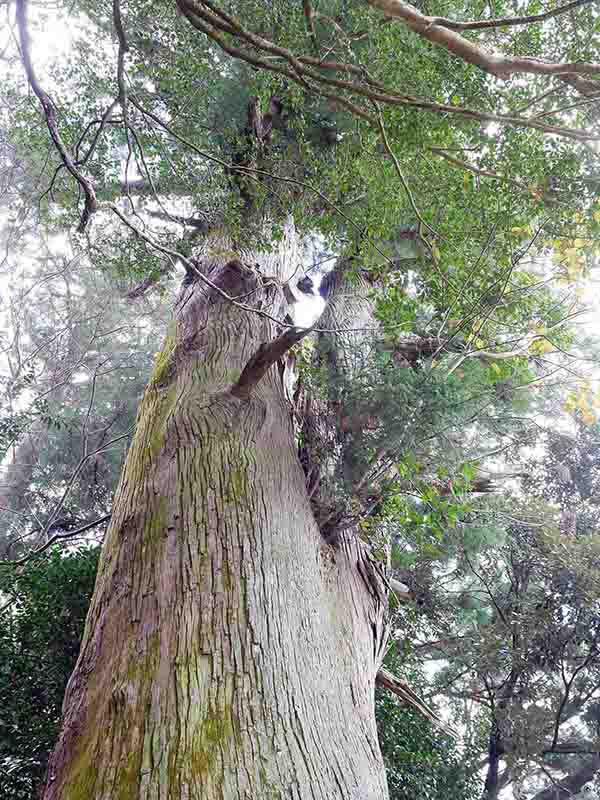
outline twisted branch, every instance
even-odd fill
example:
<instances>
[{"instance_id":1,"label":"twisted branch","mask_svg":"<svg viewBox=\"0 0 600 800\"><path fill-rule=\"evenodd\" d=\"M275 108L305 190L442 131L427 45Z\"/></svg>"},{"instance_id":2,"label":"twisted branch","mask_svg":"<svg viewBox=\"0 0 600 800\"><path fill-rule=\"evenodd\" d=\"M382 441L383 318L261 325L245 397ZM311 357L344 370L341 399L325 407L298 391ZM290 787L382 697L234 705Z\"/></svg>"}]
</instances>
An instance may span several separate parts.
<instances>
[{"instance_id":1,"label":"twisted branch","mask_svg":"<svg viewBox=\"0 0 600 800\"><path fill-rule=\"evenodd\" d=\"M39 100L45 115L47 126L54 145L60 156L65 167L75 179L83 191L85 198L84 210L77 231L80 233L84 231L91 216L98 208L98 203L92 182L79 170L72 156L63 141L59 130L55 105L38 81L31 59L31 42L27 24L27 0L16 0L16 16L21 46L21 59L31 88Z\"/></svg>"}]
</instances>

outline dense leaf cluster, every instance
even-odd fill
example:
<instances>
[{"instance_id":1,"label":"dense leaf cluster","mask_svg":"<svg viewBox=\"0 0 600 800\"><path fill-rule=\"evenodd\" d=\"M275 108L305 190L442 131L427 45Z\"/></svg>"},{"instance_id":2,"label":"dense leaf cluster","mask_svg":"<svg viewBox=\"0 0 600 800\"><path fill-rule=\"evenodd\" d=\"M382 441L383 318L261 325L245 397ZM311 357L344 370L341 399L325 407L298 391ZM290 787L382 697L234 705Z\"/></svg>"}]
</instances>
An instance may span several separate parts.
<instances>
[{"instance_id":1,"label":"dense leaf cluster","mask_svg":"<svg viewBox=\"0 0 600 800\"><path fill-rule=\"evenodd\" d=\"M54 552L20 569L4 567L0 569L0 718L0 795L11 800L33 800L38 786L44 775L48 756L56 739L64 690L76 660L95 577L99 551L97 547L68 553Z\"/></svg>"}]
</instances>

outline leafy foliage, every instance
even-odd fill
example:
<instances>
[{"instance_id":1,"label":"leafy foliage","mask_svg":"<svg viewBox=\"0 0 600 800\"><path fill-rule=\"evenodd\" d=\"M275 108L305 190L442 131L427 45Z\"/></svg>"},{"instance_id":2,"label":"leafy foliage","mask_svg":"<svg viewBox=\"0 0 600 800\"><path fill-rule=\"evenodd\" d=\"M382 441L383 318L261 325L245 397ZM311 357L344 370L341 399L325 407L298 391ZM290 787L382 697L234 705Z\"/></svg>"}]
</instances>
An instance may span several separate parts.
<instances>
[{"instance_id":1,"label":"leafy foliage","mask_svg":"<svg viewBox=\"0 0 600 800\"><path fill-rule=\"evenodd\" d=\"M476 752L470 745L461 748L450 736L442 734L413 710L398 703L394 697L377 689L375 702L380 745L386 765L390 800L412 800L417 796L432 800L477 800L481 795L481 787L475 766ZM399 657L392 650L385 661L394 674L404 676L412 687L418 687L420 692L427 688L427 682L413 661L412 670L408 664L402 664Z\"/></svg>"},{"instance_id":2,"label":"leafy foliage","mask_svg":"<svg viewBox=\"0 0 600 800\"><path fill-rule=\"evenodd\" d=\"M32 800L37 786L43 778L49 753L56 739L64 690L76 660L96 573L99 549L92 548L66 553L56 550L20 569L6 567L0 568L0 591L2 614L0 629L0 770L0 794L12 800Z\"/></svg>"}]
</instances>

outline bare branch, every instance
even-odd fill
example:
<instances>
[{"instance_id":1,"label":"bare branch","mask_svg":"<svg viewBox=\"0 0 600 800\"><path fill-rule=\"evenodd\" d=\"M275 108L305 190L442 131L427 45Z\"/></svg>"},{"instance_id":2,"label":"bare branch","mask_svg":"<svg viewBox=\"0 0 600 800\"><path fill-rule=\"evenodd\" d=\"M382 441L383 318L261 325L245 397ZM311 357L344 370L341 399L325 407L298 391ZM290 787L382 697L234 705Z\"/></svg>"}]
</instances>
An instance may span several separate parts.
<instances>
[{"instance_id":1,"label":"bare branch","mask_svg":"<svg viewBox=\"0 0 600 800\"><path fill-rule=\"evenodd\" d=\"M61 534L56 534L40 547L32 551L22 558L15 561L5 560L0 562L2 564L9 564L13 566L21 566L50 548L56 541L61 540L74 538L81 535L89 530L106 522L111 519L111 512L97 519L87 523L75 530L66 532Z\"/></svg>"},{"instance_id":2,"label":"bare branch","mask_svg":"<svg viewBox=\"0 0 600 800\"><path fill-rule=\"evenodd\" d=\"M376 683L380 686L390 691L395 694L407 705L416 711L435 725L448 735L454 738L458 738L458 734L452 727L448 725L420 698L414 693L407 683L401 680L384 668L380 668L376 677Z\"/></svg>"},{"instance_id":3,"label":"bare branch","mask_svg":"<svg viewBox=\"0 0 600 800\"><path fill-rule=\"evenodd\" d=\"M536 793L531 800L568 800L582 788L587 783L592 780L600 769L600 756L596 753L590 762L574 773L546 788Z\"/></svg>"},{"instance_id":4,"label":"bare branch","mask_svg":"<svg viewBox=\"0 0 600 800\"><path fill-rule=\"evenodd\" d=\"M84 231L91 216L98 208L98 203L92 182L78 169L72 156L63 141L59 131L55 106L49 96L43 89L39 83L31 60L30 49L30 38L27 26L27 0L16 0L16 15L21 44L21 59L30 85L33 91L38 98L45 114L47 126L52 140L66 168L75 179L82 189L85 197L84 210L77 230L81 233Z\"/></svg>"},{"instance_id":5,"label":"bare branch","mask_svg":"<svg viewBox=\"0 0 600 800\"><path fill-rule=\"evenodd\" d=\"M55 520L65 503L77 478L85 465L87 461L114 444L125 439L129 438L131 432L129 431L124 434L115 437L107 443L84 455L73 472L61 497L53 510L50 514L43 530L40 535L44 538L50 530ZM57 535L58 538L64 538L64 535ZM43 549L49 546L47 542Z\"/></svg>"},{"instance_id":6,"label":"bare branch","mask_svg":"<svg viewBox=\"0 0 600 800\"><path fill-rule=\"evenodd\" d=\"M442 17L435 17L431 18L434 24L453 30L479 30L502 27L525 25L544 21L580 7L592 4L595 0L574 0L562 6L539 14L516 17L495 18L487 20L463 21L455 21Z\"/></svg>"}]
</instances>

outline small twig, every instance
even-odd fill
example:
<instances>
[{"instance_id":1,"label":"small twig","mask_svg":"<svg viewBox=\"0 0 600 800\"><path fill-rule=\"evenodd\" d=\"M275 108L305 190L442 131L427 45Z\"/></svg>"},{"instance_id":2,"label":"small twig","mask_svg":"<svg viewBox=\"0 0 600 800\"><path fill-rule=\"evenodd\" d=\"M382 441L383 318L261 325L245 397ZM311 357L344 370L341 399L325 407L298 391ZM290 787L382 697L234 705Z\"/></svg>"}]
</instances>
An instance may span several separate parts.
<instances>
[{"instance_id":1,"label":"small twig","mask_svg":"<svg viewBox=\"0 0 600 800\"><path fill-rule=\"evenodd\" d=\"M154 198L164 214L171 220L169 221L177 222L178 220L170 215L163 203L159 195L149 167L146 161L145 154L140 140L136 130L130 123L127 123L127 130L131 131L139 152L140 160L149 182ZM125 175L125 183L128 188L127 172L126 168ZM133 208L133 204L129 195L129 190L127 187L128 195Z\"/></svg>"},{"instance_id":2,"label":"small twig","mask_svg":"<svg viewBox=\"0 0 600 800\"><path fill-rule=\"evenodd\" d=\"M463 555L470 569L477 579L481 581L494 607L498 613L500 618L506 627L510 628L510 626L503 611L497 602L486 580L475 569L465 550Z\"/></svg>"},{"instance_id":3,"label":"small twig","mask_svg":"<svg viewBox=\"0 0 600 800\"><path fill-rule=\"evenodd\" d=\"M521 114L528 110L533 106L552 95L557 94L564 90L564 87L551 87L551 88L534 97L525 105L515 110L515 114Z\"/></svg>"},{"instance_id":4,"label":"small twig","mask_svg":"<svg viewBox=\"0 0 600 800\"><path fill-rule=\"evenodd\" d=\"M407 180L404 175L399 162L389 143L382 116L379 106L375 103L377 111L377 118L378 126L385 149L392 161L408 198L411 206L421 226L427 229L434 237L439 238L437 232L424 219L416 205L414 198ZM431 248L426 240L421 236L422 241L424 241L431 253Z\"/></svg>"},{"instance_id":5,"label":"small twig","mask_svg":"<svg viewBox=\"0 0 600 800\"><path fill-rule=\"evenodd\" d=\"M51 513L40 535L41 538L47 535L58 514L64 505L79 474L89 459L116 443L130 436L130 431L114 438L105 444L81 458L77 466L73 472L60 499Z\"/></svg>"},{"instance_id":6,"label":"small twig","mask_svg":"<svg viewBox=\"0 0 600 800\"><path fill-rule=\"evenodd\" d=\"M554 116L574 109L597 104L600 102L600 89L596 93L577 102L548 111L541 112L535 115L535 119L541 119ZM600 80L597 84L600 86Z\"/></svg>"},{"instance_id":7,"label":"small twig","mask_svg":"<svg viewBox=\"0 0 600 800\"><path fill-rule=\"evenodd\" d=\"M134 154L131 142L130 133L130 127L128 109L128 95L125 77L125 55L129 49L123 26L120 5L120 0L113 0L113 21L118 40L117 73L118 95L118 102L121 107L122 114L127 147L127 157L125 162L124 177L125 190L131 207L135 212L135 207L129 189L129 167L131 159Z\"/></svg>"},{"instance_id":8,"label":"small twig","mask_svg":"<svg viewBox=\"0 0 600 800\"><path fill-rule=\"evenodd\" d=\"M94 402L96 389L96 383L98 372L98 370L108 359L96 366L92 379L92 383L87 412L82 427L82 457L85 458L88 452L88 441L87 428L91 414Z\"/></svg>"},{"instance_id":9,"label":"small twig","mask_svg":"<svg viewBox=\"0 0 600 800\"><path fill-rule=\"evenodd\" d=\"M107 123L114 120L109 120L110 116L118 104L118 99L114 99L107 107L99 120L92 120L88 124L79 138L75 148L76 165L80 166L85 165L94 152L100 137ZM91 127L95 125L99 126L94 135L91 144L83 158L79 159L79 151L86 136Z\"/></svg>"},{"instance_id":10,"label":"small twig","mask_svg":"<svg viewBox=\"0 0 600 800\"><path fill-rule=\"evenodd\" d=\"M485 177L507 183L524 192L530 192L530 188L524 184L512 178L500 175L492 171L479 168L449 154L445 149L437 147L431 147L430 151L436 155L461 168L469 171L478 176Z\"/></svg>"}]
</instances>

